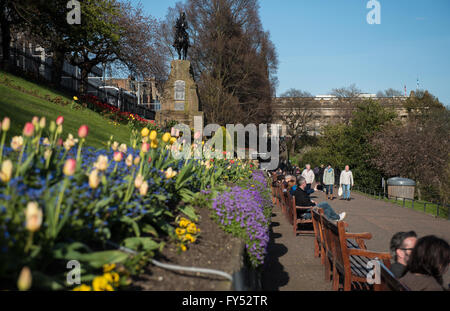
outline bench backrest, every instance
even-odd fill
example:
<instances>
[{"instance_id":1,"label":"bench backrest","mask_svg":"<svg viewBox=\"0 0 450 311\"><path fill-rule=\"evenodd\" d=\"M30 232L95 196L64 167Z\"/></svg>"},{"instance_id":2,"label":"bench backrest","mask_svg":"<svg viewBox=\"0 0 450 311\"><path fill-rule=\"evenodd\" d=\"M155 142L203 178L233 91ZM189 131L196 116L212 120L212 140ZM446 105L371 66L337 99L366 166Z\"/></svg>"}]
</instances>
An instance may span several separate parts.
<instances>
[{"instance_id":1,"label":"bench backrest","mask_svg":"<svg viewBox=\"0 0 450 311\"><path fill-rule=\"evenodd\" d=\"M337 269L341 271L345 270L346 261L343 255L341 244L340 235L340 231L338 226L339 224L344 225L344 222L338 222L338 225L324 216L321 217L321 218L324 231L325 249L332 254L334 263Z\"/></svg>"}]
</instances>

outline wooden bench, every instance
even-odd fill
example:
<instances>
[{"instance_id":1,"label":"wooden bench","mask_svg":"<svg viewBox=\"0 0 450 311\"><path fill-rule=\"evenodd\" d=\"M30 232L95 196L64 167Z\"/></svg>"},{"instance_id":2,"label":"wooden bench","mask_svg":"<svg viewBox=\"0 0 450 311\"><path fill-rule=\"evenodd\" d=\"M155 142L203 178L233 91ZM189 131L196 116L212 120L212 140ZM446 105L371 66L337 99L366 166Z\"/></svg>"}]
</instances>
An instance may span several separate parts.
<instances>
[{"instance_id":1,"label":"wooden bench","mask_svg":"<svg viewBox=\"0 0 450 311\"><path fill-rule=\"evenodd\" d=\"M325 255L324 240L322 227L320 218L324 213L323 209L319 208L313 208L312 213L312 220L315 238L314 241L314 255L316 258L320 257L321 259L322 264L325 264Z\"/></svg>"},{"instance_id":2,"label":"wooden bench","mask_svg":"<svg viewBox=\"0 0 450 311\"><path fill-rule=\"evenodd\" d=\"M386 265L381 261L379 261L380 267L381 289L381 290L386 291L410 291L410 289L400 281L396 278Z\"/></svg>"},{"instance_id":3,"label":"wooden bench","mask_svg":"<svg viewBox=\"0 0 450 311\"><path fill-rule=\"evenodd\" d=\"M289 205L286 209L290 212L286 215L291 219L290 224L293 225L293 231L295 236L297 236L297 234L314 234L314 230L313 229L309 230L304 230L300 227L306 224L311 224L312 226L313 222L312 219L303 219L297 216L309 211L314 207L304 207L296 206L295 200L295 196L293 196L288 193L287 195L289 199L288 198L287 204Z\"/></svg>"},{"instance_id":4,"label":"wooden bench","mask_svg":"<svg viewBox=\"0 0 450 311\"><path fill-rule=\"evenodd\" d=\"M315 209L311 211L315 220L318 216L313 213L319 214L319 216L321 226L319 227L322 231L322 248L323 246L322 257L325 262L325 279L329 281L332 276L334 290L338 290L342 279L342 286L344 291L348 291L352 289L352 284L354 289L358 289L365 290L369 289L382 290L381 284L375 284L372 286L367 283L367 276L371 270L367 266L368 262L374 259L379 259L385 266L390 267L390 254L370 251L366 249L365 241L372 238L371 233L350 233L346 232L347 223L341 221L335 222L328 219Z\"/></svg>"}]
</instances>

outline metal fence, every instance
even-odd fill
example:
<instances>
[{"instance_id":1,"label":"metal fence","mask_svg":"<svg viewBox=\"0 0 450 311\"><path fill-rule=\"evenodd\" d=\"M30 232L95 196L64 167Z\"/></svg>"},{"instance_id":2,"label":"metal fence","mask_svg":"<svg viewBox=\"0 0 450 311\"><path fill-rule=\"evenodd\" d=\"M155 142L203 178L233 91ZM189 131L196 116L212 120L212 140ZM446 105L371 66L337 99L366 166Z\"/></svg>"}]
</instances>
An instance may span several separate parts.
<instances>
[{"instance_id":1,"label":"metal fence","mask_svg":"<svg viewBox=\"0 0 450 311\"><path fill-rule=\"evenodd\" d=\"M443 211L447 210L447 219L450 220L450 205L447 204L445 205L441 203L420 201L414 199L404 198L393 196L388 196L388 193L381 188L377 189L371 189L358 186L353 186L354 190L358 191L365 194L372 196L380 200L390 199L395 201L404 208L408 208L410 204L412 209L421 210L423 206L423 212L427 214L427 207L436 206L435 211L432 215L438 218L446 218L441 212L441 208Z\"/></svg>"},{"instance_id":2,"label":"metal fence","mask_svg":"<svg viewBox=\"0 0 450 311\"><path fill-rule=\"evenodd\" d=\"M120 111L136 114L143 118L150 120L155 120L155 111L146 106L137 104L137 97L132 93L122 89L118 88L105 87L101 78L97 77L91 75L88 79L86 92L87 94L97 96L101 101L106 102L120 109ZM53 66L50 59L42 59L42 55L32 55L19 49L11 48L11 53L9 61L9 71L23 75L30 79L37 81L39 83L50 84L52 78ZM81 83L81 78L77 76L78 69L66 63L65 64L62 73L60 84L57 89L62 92L71 94L78 93Z\"/></svg>"}]
</instances>

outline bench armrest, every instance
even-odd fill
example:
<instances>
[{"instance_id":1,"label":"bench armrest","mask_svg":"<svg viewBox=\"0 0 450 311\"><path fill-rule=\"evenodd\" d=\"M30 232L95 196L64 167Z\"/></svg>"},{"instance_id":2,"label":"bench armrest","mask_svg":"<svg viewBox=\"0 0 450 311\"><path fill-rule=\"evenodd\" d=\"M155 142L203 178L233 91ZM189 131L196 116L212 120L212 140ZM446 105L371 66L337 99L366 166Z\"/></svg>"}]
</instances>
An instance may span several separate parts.
<instances>
[{"instance_id":1,"label":"bench armrest","mask_svg":"<svg viewBox=\"0 0 450 311\"><path fill-rule=\"evenodd\" d=\"M306 207L300 206L296 206L296 209L299 210L310 210L315 206Z\"/></svg>"},{"instance_id":2,"label":"bench armrest","mask_svg":"<svg viewBox=\"0 0 450 311\"><path fill-rule=\"evenodd\" d=\"M364 232L366 233L345 233L345 238L362 239L370 240L372 238L372 234L368 232Z\"/></svg>"}]
</instances>

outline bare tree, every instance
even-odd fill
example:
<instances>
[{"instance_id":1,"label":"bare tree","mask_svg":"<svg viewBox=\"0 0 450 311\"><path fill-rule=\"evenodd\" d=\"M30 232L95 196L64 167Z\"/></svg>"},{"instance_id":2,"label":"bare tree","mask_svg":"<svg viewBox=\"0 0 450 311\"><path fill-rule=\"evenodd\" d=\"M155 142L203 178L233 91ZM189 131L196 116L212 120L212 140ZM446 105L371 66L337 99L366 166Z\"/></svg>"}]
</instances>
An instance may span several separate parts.
<instances>
[{"instance_id":1,"label":"bare tree","mask_svg":"<svg viewBox=\"0 0 450 311\"><path fill-rule=\"evenodd\" d=\"M351 86L332 89L331 94L339 98L352 98L357 97L363 92L355 85L357 84L352 84L350 85Z\"/></svg>"},{"instance_id":2,"label":"bare tree","mask_svg":"<svg viewBox=\"0 0 450 311\"><path fill-rule=\"evenodd\" d=\"M289 161L289 154L295 152L297 144L303 139L307 137L310 130L310 126L313 114L307 102L303 101L286 101L280 108L277 114L278 119L284 124L286 129L286 134L285 132L288 159Z\"/></svg>"},{"instance_id":3,"label":"bare tree","mask_svg":"<svg viewBox=\"0 0 450 311\"><path fill-rule=\"evenodd\" d=\"M302 98L315 97L309 92L300 90L298 89L292 88L288 90L280 95L279 97L285 97L298 98Z\"/></svg>"},{"instance_id":4,"label":"bare tree","mask_svg":"<svg viewBox=\"0 0 450 311\"><path fill-rule=\"evenodd\" d=\"M199 85L199 94L203 109L207 117L227 123L257 123L270 122L272 116L270 103L276 84L277 57L273 43L269 39L269 33L263 31L259 17L257 0L188 0L186 4L177 4L175 8L170 9L165 21L161 24L160 33L164 32L163 41L168 55L174 55L172 47L172 26L176 17L180 11L185 11L189 22L189 33L191 40L191 48L188 55L193 67L194 77Z\"/></svg>"},{"instance_id":5,"label":"bare tree","mask_svg":"<svg viewBox=\"0 0 450 311\"><path fill-rule=\"evenodd\" d=\"M371 143L379 151L372 161L375 165L388 176L398 176L407 177L413 179L418 183L417 187L419 199L421 199L422 195L421 191L424 186L431 186L438 190L443 200L448 200L449 194L448 173L450 158L450 113L448 109L435 113L433 117L425 120L410 119L406 125L396 125L388 127L375 136Z\"/></svg>"},{"instance_id":6,"label":"bare tree","mask_svg":"<svg viewBox=\"0 0 450 311\"><path fill-rule=\"evenodd\" d=\"M393 89L394 88L389 88L384 91L380 91L377 93L377 97L390 97L401 96L404 94L401 91Z\"/></svg>"}]
</instances>

